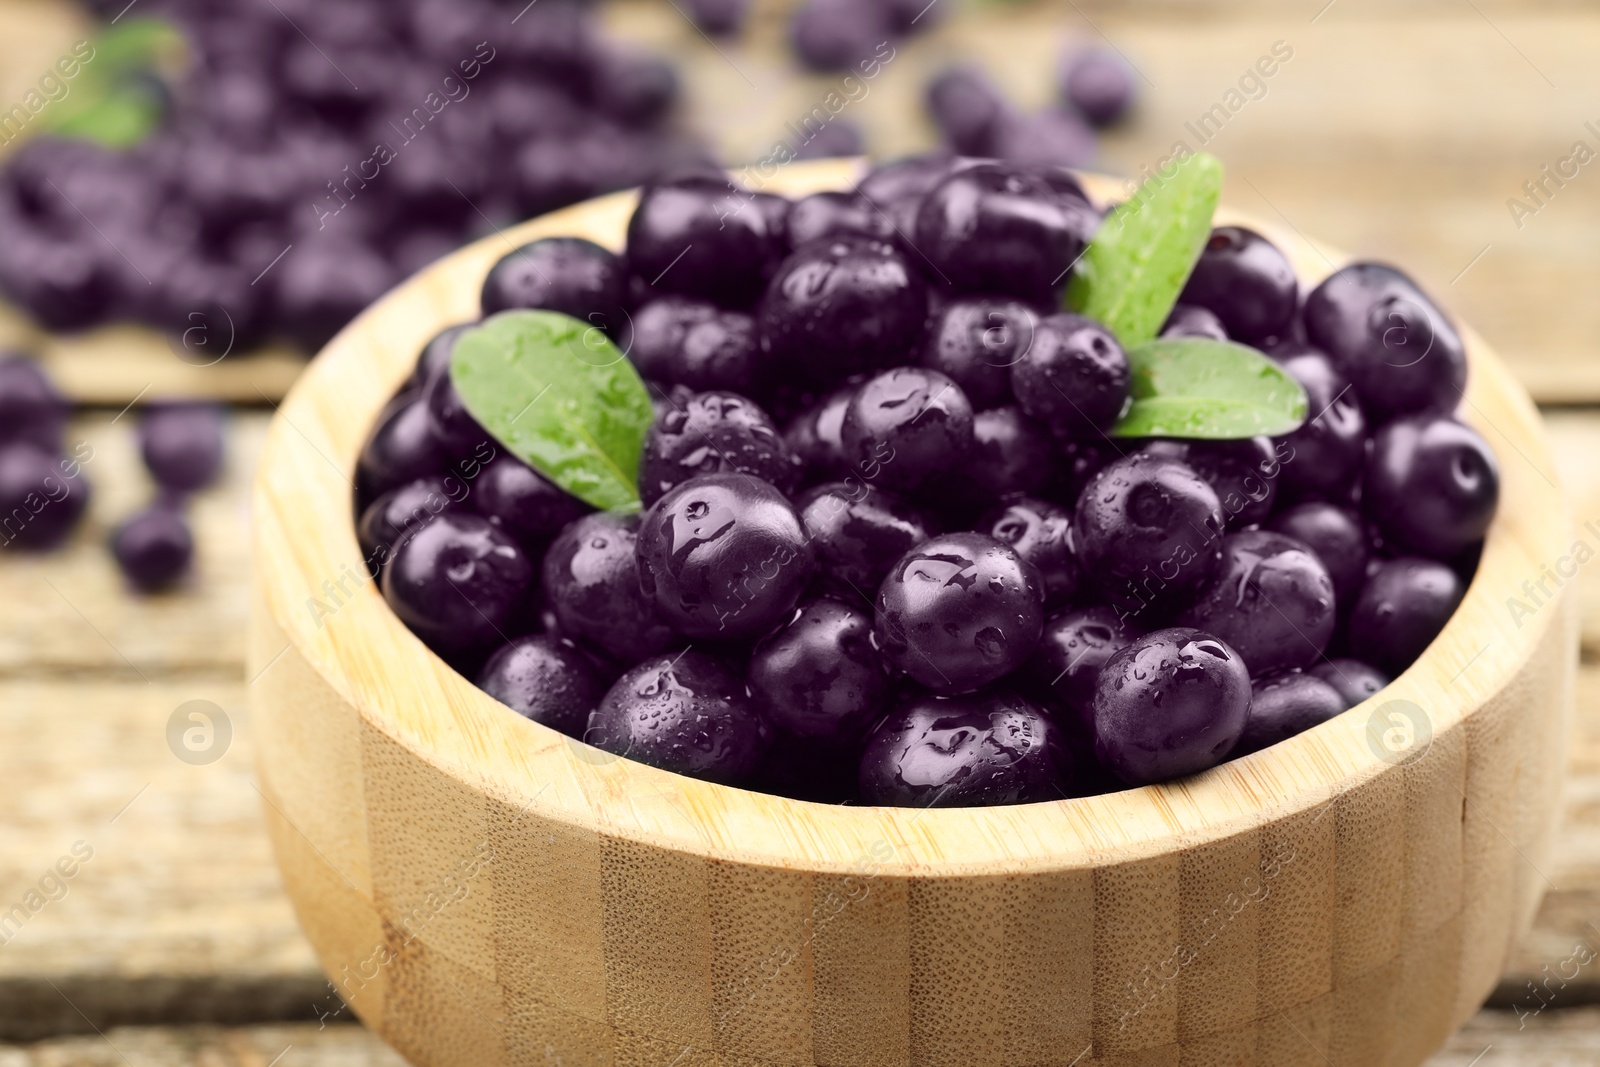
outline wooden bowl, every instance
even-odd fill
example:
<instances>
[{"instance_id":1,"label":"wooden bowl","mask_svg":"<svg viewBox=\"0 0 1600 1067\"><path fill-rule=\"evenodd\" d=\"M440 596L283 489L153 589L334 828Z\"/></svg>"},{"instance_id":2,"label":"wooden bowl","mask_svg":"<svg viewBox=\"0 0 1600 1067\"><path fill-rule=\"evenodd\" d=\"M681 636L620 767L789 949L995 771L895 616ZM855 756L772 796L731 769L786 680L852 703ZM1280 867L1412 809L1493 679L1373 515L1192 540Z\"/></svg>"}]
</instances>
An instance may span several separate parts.
<instances>
[{"instance_id":1,"label":"wooden bowl","mask_svg":"<svg viewBox=\"0 0 1600 1067\"><path fill-rule=\"evenodd\" d=\"M256 573L251 677L261 791L284 882L335 989L371 1027L417 1064L911 1065L1418 1064L1481 1004L1538 904L1554 828L1576 658L1573 597L1547 577L1570 552L1574 536L1536 409L1503 365L1470 331L1471 382L1463 413L1497 449L1504 474L1500 509L1466 600L1423 658L1376 698L1293 740L1181 782L1092 798L1008 807L924 810L819 805L713 785L607 755L513 714L436 659L395 617L364 573L351 518L351 478L367 428L436 329L475 317L484 272L515 243L573 233L619 248L635 197L621 193L558 212L461 251L392 292L344 331L302 376L272 425L254 494ZM788 166L767 187L791 195L850 184L851 163ZM1305 279L1320 279L1333 265L1296 233L1250 221L1288 251Z\"/></svg>"}]
</instances>

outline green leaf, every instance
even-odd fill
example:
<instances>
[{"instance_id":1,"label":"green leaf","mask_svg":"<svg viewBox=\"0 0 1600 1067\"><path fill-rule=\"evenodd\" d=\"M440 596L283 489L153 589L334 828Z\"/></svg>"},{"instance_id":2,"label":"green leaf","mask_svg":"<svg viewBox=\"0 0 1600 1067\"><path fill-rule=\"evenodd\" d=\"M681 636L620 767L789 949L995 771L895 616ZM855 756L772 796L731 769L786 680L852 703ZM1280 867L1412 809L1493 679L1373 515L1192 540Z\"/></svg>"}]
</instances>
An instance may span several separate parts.
<instances>
[{"instance_id":1,"label":"green leaf","mask_svg":"<svg viewBox=\"0 0 1600 1067\"><path fill-rule=\"evenodd\" d=\"M155 86L131 80L109 89L95 98L79 97L75 103L70 97L62 103L73 103L72 107L44 113L48 120L41 127L59 136L95 141L112 148L128 148L140 143L159 126L164 114L164 96Z\"/></svg>"},{"instance_id":2,"label":"green leaf","mask_svg":"<svg viewBox=\"0 0 1600 1067\"><path fill-rule=\"evenodd\" d=\"M1116 208L1104 221L1077 266L1067 294L1067 306L1107 326L1127 348L1155 338L1172 309L1207 240L1221 191L1222 166L1216 158L1204 152L1185 157L1173 165L1171 176L1155 173L1132 197Z\"/></svg>"},{"instance_id":3,"label":"green leaf","mask_svg":"<svg viewBox=\"0 0 1600 1067\"><path fill-rule=\"evenodd\" d=\"M1150 341L1127 350L1131 371L1131 406L1110 432L1115 437L1155 436L1206 439L1233 439L1262 435L1277 436L1296 430L1306 420L1308 401L1304 389L1284 369L1255 350L1239 344L1196 338L1175 338Z\"/></svg>"},{"instance_id":4,"label":"green leaf","mask_svg":"<svg viewBox=\"0 0 1600 1067\"><path fill-rule=\"evenodd\" d=\"M561 488L599 509L638 510L637 472L642 447L653 415L646 387L628 360L600 330L567 315L543 310L516 310L499 313L460 337L451 356L450 376L468 411L506 447Z\"/></svg>"},{"instance_id":5,"label":"green leaf","mask_svg":"<svg viewBox=\"0 0 1600 1067\"><path fill-rule=\"evenodd\" d=\"M180 62L185 50L185 41L181 31L171 23L156 17L130 18L108 27L91 41L95 54L83 67L84 73L106 77L139 70L168 69Z\"/></svg>"}]
</instances>

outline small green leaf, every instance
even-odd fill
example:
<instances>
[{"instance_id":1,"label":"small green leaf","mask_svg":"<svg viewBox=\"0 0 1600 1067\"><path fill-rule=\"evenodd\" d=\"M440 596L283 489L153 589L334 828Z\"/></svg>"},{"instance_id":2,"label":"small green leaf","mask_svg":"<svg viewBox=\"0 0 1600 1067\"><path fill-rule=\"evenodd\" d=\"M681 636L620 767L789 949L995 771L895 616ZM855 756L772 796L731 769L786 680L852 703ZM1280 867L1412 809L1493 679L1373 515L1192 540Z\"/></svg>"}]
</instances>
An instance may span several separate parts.
<instances>
[{"instance_id":1,"label":"small green leaf","mask_svg":"<svg viewBox=\"0 0 1600 1067\"><path fill-rule=\"evenodd\" d=\"M46 113L48 120L41 124L43 128L58 136L94 141L112 148L127 148L139 144L158 127L164 115L164 96L157 87L135 79L127 79L92 98L85 96L63 102L73 106Z\"/></svg>"},{"instance_id":2,"label":"small green leaf","mask_svg":"<svg viewBox=\"0 0 1600 1067\"><path fill-rule=\"evenodd\" d=\"M1132 405L1110 432L1119 438L1156 436L1207 439L1233 439L1262 435L1277 436L1296 430L1306 420L1308 401L1303 387L1280 366L1253 349L1238 344L1198 338L1175 338L1150 341L1129 349Z\"/></svg>"},{"instance_id":3,"label":"small green leaf","mask_svg":"<svg viewBox=\"0 0 1600 1067\"><path fill-rule=\"evenodd\" d=\"M94 57L83 65L84 73L104 76L151 69L170 69L181 62L186 47L183 33L173 24L158 17L138 17L125 20L108 27L93 40Z\"/></svg>"},{"instance_id":4,"label":"small green leaf","mask_svg":"<svg viewBox=\"0 0 1600 1067\"><path fill-rule=\"evenodd\" d=\"M1077 266L1067 294L1067 306L1107 326L1128 348L1155 338L1172 309L1207 240L1221 191L1222 166L1214 156L1201 152L1179 160L1170 176L1154 175L1106 218Z\"/></svg>"},{"instance_id":5,"label":"small green leaf","mask_svg":"<svg viewBox=\"0 0 1600 1067\"><path fill-rule=\"evenodd\" d=\"M652 419L652 407L645 385L627 359L601 331L565 314L539 310L513 310L498 314L459 337L449 367L452 381L469 412L507 448L561 488L600 509L638 510L637 471L643 443Z\"/></svg>"}]
</instances>

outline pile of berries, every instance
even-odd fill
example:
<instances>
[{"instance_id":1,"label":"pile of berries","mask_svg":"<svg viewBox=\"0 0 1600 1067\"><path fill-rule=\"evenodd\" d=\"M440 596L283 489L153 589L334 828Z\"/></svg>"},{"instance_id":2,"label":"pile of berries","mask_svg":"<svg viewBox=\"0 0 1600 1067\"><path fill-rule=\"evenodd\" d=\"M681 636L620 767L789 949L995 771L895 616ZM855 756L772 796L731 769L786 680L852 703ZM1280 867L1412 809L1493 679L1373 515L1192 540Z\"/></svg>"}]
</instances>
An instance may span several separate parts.
<instances>
[{"instance_id":1,"label":"pile of berries","mask_svg":"<svg viewBox=\"0 0 1600 1067\"><path fill-rule=\"evenodd\" d=\"M0 548L47 550L59 547L74 530L87 509L92 487L83 468L94 460L94 450L86 440L65 446L64 434L71 405L34 360L20 353L0 354ZM209 401L154 401L143 407L138 435L141 457L159 489L156 500L118 525L109 539L112 553L132 588L153 593L172 585L187 573L193 557L193 538L184 514L188 496L216 481L224 455L224 408Z\"/></svg>"},{"instance_id":2,"label":"pile of berries","mask_svg":"<svg viewBox=\"0 0 1600 1067\"><path fill-rule=\"evenodd\" d=\"M149 0L129 16L160 15L179 26L191 48L191 71L173 91L169 119L149 140L125 152L82 141L39 138L19 149L0 178L0 291L50 329L75 330L110 321L137 321L171 332L208 360L277 335L315 350L363 307L415 269L490 228L644 180L701 153L666 124L679 87L668 62L609 41L599 33L589 5L573 0L305 0ZM99 5L108 17L123 13L124 1Z\"/></svg>"},{"instance_id":3,"label":"pile of berries","mask_svg":"<svg viewBox=\"0 0 1600 1067\"><path fill-rule=\"evenodd\" d=\"M361 455L357 491L358 537L391 608L426 644L510 708L602 749L696 777L809 799L895 805L983 805L1046 800L1177 778L1280 741L1364 700L1417 658L1457 607L1498 500L1497 460L1476 432L1452 418L1467 376L1461 337L1427 297L1395 269L1364 262L1339 271L1305 295L1283 252L1249 229L1215 228L1168 324L1168 335L1226 338L1267 351L1308 393L1310 419L1280 439L1134 440L1106 436L1129 402L1129 359L1103 325L1060 309L1064 285L1101 218L1071 174L1058 168L935 156L880 165L852 192L824 192L793 201L732 188L723 176L688 175L645 188L620 256L578 238L541 240L507 255L485 279L482 312L541 307L605 326L652 389L657 409L638 468L643 515L594 512L512 455L468 415L447 371L460 325L427 343L410 380L385 409Z\"/></svg>"}]
</instances>

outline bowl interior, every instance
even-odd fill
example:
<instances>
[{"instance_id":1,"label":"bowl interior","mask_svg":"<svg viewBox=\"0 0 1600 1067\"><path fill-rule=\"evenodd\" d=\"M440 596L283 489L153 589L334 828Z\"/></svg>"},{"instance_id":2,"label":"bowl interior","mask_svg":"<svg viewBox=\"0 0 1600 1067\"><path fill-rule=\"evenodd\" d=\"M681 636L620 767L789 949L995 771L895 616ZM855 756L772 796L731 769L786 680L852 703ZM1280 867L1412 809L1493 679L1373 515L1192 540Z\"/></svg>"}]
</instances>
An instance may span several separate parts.
<instances>
[{"instance_id":1,"label":"bowl interior","mask_svg":"<svg viewBox=\"0 0 1600 1067\"><path fill-rule=\"evenodd\" d=\"M577 235L619 249L636 196L625 192L574 206L483 239L407 280L345 329L309 367L282 406L270 432L255 493L256 556L266 608L308 661L368 722L425 760L518 809L634 840L745 863L846 872L869 861L877 871L928 874L1093 867L1216 839L1319 805L1392 766L1396 756L1373 739L1374 714L1385 703L1406 700L1422 709L1434 735L1457 728L1522 668L1558 612L1513 620L1503 607L1526 579L1570 546L1570 525L1536 409L1507 369L1471 330L1464 329L1471 377L1460 415L1484 435L1501 459L1503 495L1476 577L1455 617L1417 663L1374 699L1281 744L1182 781L1095 797L1006 807L925 810L819 805L702 782L611 756L511 713L433 655L393 615L370 579L330 615L307 610L329 580L366 575L350 514L355 460L378 411L411 370L420 347L442 327L477 318L480 285L491 264L512 248L542 236ZM1256 228L1287 252L1307 290L1348 258L1306 239L1290 224L1279 227L1224 208L1217 220ZM860 164L831 161L787 166L770 176L742 175L763 190L792 195L853 186ZM1085 185L1101 201L1125 196L1121 182L1091 175Z\"/></svg>"}]
</instances>

